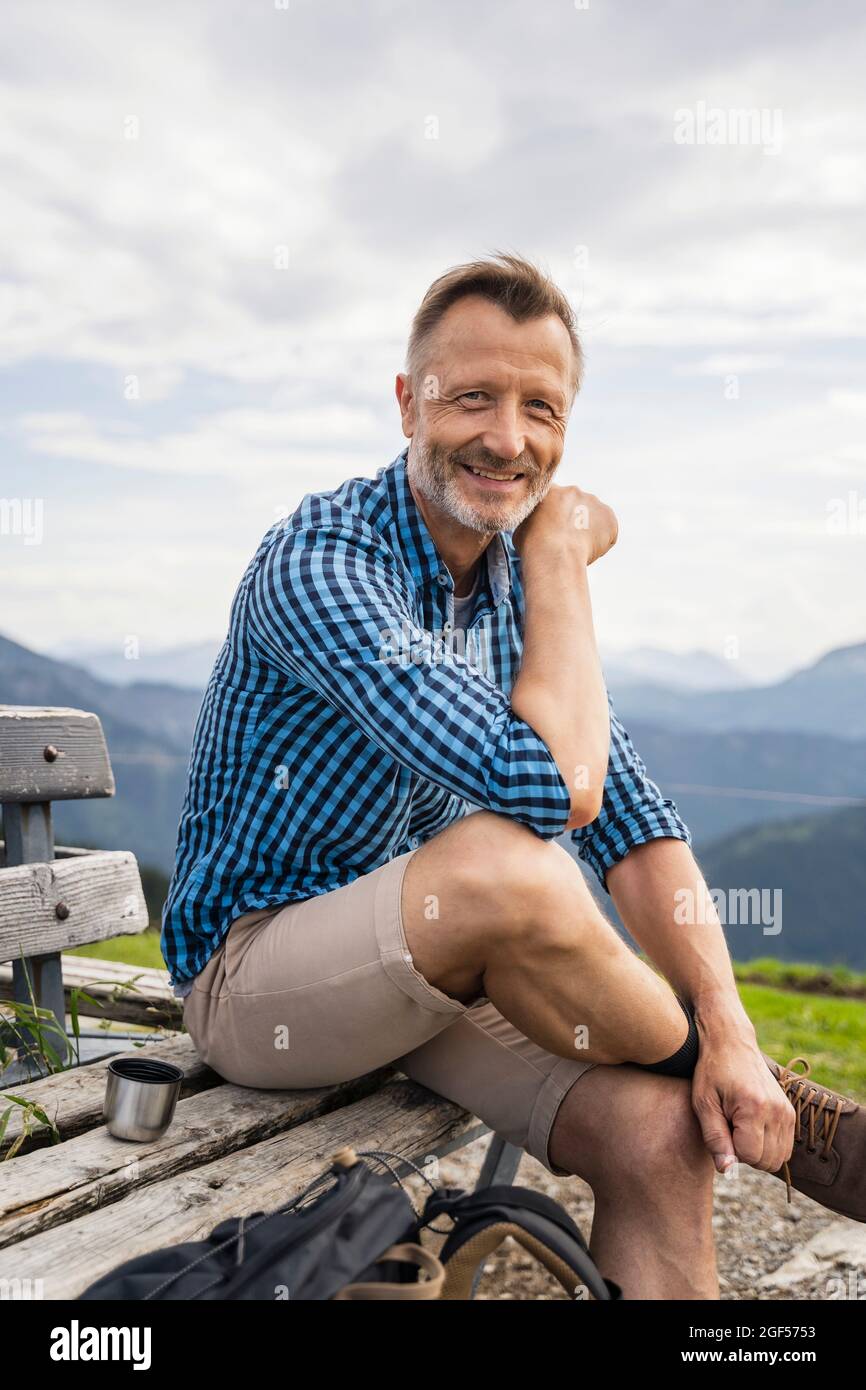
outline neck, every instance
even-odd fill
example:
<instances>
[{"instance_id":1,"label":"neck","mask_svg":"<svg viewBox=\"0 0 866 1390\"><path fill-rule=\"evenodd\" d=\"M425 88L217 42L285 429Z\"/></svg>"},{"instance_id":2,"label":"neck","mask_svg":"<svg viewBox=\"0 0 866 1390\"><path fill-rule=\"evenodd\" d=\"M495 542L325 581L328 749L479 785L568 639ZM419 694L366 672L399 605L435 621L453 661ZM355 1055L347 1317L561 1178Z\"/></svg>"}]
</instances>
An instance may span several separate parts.
<instances>
[{"instance_id":1,"label":"neck","mask_svg":"<svg viewBox=\"0 0 866 1390\"><path fill-rule=\"evenodd\" d=\"M409 480L410 489L417 507L437 548L454 580L456 597L467 596L473 588L479 560L496 532L478 532L464 526L453 517L419 493Z\"/></svg>"}]
</instances>

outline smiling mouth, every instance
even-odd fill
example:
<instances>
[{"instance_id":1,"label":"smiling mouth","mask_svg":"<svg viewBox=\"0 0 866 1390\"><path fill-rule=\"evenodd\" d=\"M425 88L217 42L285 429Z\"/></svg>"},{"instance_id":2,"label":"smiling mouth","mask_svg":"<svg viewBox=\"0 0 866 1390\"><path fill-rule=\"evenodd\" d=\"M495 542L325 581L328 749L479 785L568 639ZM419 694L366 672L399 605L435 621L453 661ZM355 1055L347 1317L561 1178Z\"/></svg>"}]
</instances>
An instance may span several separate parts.
<instances>
[{"instance_id":1,"label":"smiling mouth","mask_svg":"<svg viewBox=\"0 0 866 1390\"><path fill-rule=\"evenodd\" d=\"M481 478L500 483L510 483L526 476L523 471L515 471L508 473L482 469L466 464L461 463L460 468L476 477Z\"/></svg>"}]
</instances>

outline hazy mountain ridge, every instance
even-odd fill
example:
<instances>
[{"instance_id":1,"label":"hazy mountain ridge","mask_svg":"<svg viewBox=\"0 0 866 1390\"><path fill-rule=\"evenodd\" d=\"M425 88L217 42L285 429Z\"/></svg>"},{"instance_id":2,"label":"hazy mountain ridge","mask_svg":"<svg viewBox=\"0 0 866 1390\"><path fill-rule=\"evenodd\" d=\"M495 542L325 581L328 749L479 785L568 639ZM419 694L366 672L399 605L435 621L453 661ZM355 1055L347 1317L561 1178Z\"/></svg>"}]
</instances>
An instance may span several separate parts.
<instances>
[{"instance_id":1,"label":"hazy mountain ridge","mask_svg":"<svg viewBox=\"0 0 866 1390\"><path fill-rule=\"evenodd\" d=\"M100 679L124 686L141 682L166 683L186 689L201 689L205 685L222 642L214 639L204 642L152 649L145 645L134 658L129 658L119 645L81 650L68 646L51 653L57 660L70 661ZM703 650L675 653L647 645L611 654L602 653L602 662L609 684L649 684L682 691L736 688L756 684L735 661L729 661Z\"/></svg>"},{"instance_id":2,"label":"hazy mountain ridge","mask_svg":"<svg viewBox=\"0 0 866 1390\"><path fill-rule=\"evenodd\" d=\"M866 738L866 642L831 651L812 665L774 684L729 690L687 692L651 683L631 683L610 678L607 683L621 716L666 724L671 727L718 731L771 729L779 731L827 734L854 740Z\"/></svg>"},{"instance_id":3,"label":"hazy mountain ridge","mask_svg":"<svg viewBox=\"0 0 866 1390\"><path fill-rule=\"evenodd\" d=\"M845 739L866 739L866 642L830 651L809 666L777 682L754 684L736 663L702 650L676 653L646 646L619 653L601 654L604 676L619 714L626 721L713 732L768 730L830 735ZM134 699L136 690L156 685L174 691L180 718L174 734L183 738L183 718L203 690L222 642L216 640L151 651L145 649L136 661L127 660L120 649L102 648L87 652L69 662L92 679L124 689ZM61 652L55 659L67 665L67 657Z\"/></svg>"},{"instance_id":4,"label":"hazy mountain ridge","mask_svg":"<svg viewBox=\"0 0 866 1390\"><path fill-rule=\"evenodd\" d=\"M191 732L202 695L172 689L157 720L154 716L158 702L148 700L147 687L140 688L137 696L95 678L81 668L48 658L0 636L0 704L77 707L96 713L101 720L118 788L113 798L59 802L54 807L55 836L57 843L97 845L106 849L131 849L142 862L169 870L173 861L180 808L185 787Z\"/></svg>"},{"instance_id":5,"label":"hazy mountain ridge","mask_svg":"<svg viewBox=\"0 0 866 1390\"><path fill-rule=\"evenodd\" d=\"M76 652L61 648L56 655L58 660L68 660L80 666L100 680L126 687L142 684L166 685L188 691L203 691L222 643L222 639L214 639L198 643L150 650L146 645L135 659L129 659L119 647L104 647Z\"/></svg>"},{"instance_id":6,"label":"hazy mountain ridge","mask_svg":"<svg viewBox=\"0 0 866 1390\"><path fill-rule=\"evenodd\" d=\"M699 649L683 653L676 653L652 647L644 646L615 653L600 652L606 680L609 686L640 685L646 684L679 691L716 690L749 686L758 684L743 671L739 663L719 657L713 653Z\"/></svg>"},{"instance_id":7,"label":"hazy mountain ridge","mask_svg":"<svg viewBox=\"0 0 866 1390\"><path fill-rule=\"evenodd\" d=\"M863 922L866 809L858 806L835 808L834 797L866 797L866 742L823 733L729 730L715 732L687 727L679 715L671 726L629 717L623 693L612 688L613 702L651 776L676 803L693 836L694 847L711 887L783 888L784 931L766 937L755 927L734 928L728 942L737 957L761 954L866 967L866 935ZM171 873L193 728L203 693L145 681L123 686L99 679L76 665L46 657L0 636L0 703L69 706L92 710L102 719L118 787L113 799L55 804L57 842L132 849L141 862ZM848 648L782 683L815 692L817 682L835 689L841 673L850 673L852 687L865 680L864 648ZM813 808L796 799L802 795L828 798ZM759 694L755 689L725 693L730 698ZM605 911L613 911L613 901L603 896ZM687 702L707 698L696 691Z\"/></svg>"},{"instance_id":8,"label":"hazy mountain ridge","mask_svg":"<svg viewBox=\"0 0 866 1390\"><path fill-rule=\"evenodd\" d=\"M776 890L781 894L781 932L765 936L760 927L744 924L726 926L726 935L733 957L740 959L768 953L784 960L818 961L830 965L840 963L860 970L866 966L866 807L848 807L833 813L752 827L711 844L697 856L709 887L725 890L755 887Z\"/></svg>"}]
</instances>

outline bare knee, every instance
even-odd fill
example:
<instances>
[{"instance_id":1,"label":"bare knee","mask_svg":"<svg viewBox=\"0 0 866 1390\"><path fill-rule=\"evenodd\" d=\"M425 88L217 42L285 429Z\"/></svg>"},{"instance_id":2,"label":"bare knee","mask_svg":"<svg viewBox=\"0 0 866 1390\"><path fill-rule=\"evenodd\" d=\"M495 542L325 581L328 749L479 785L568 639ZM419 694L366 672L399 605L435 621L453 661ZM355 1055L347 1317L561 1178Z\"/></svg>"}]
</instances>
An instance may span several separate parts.
<instances>
[{"instance_id":1,"label":"bare knee","mask_svg":"<svg viewBox=\"0 0 866 1390\"><path fill-rule=\"evenodd\" d=\"M478 995L492 959L518 970L530 957L537 966L547 952L553 968L565 949L570 957L585 938L589 949L597 950L599 934L611 949L626 949L595 905L577 864L560 845L543 840L531 830L506 817L480 810L455 822L424 844L410 861L403 884L402 908L407 941L417 969L431 982L465 1002Z\"/></svg>"},{"instance_id":2,"label":"bare knee","mask_svg":"<svg viewBox=\"0 0 866 1390\"><path fill-rule=\"evenodd\" d=\"M597 1198L620 1201L633 1199L649 1207L666 1205L712 1184L715 1170L691 1102L691 1082L686 1078L667 1077L625 1066L594 1068L595 1087L610 1091L605 1104L601 1095L595 1098L590 1115L581 1104L580 1082L568 1093L557 1116L550 1147L556 1144L556 1162L583 1177L593 1188Z\"/></svg>"},{"instance_id":3,"label":"bare knee","mask_svg":"<svg viewBox=\"0 0 866 1390\"><path fill-rule=\"evenodd\" d=\"M675 1176L678 1182L685 1174L711 1174L715 1171L711 1156L705 1146L699 1122L691 1102L691 1082L689 1078L668 1077L652 1073L639 1074L636 1084L642 1094L639 1109L639 1125L633 1130L631 1142L624 1145L626 1160L639 1167L652 1184Z\"/></svg>"},{"instance_id":4,"label":"bare knee","mask_svg":"<svg viewBox=\"0 0 866 1390\"><path fill-rule=\"evenodd\" d=\"M597 910L577 864L562 846L552 841L545 841L519 822L488 812L476 812L451 827L443 835L443 850L447 852L449 877L454 890L494 936L515 938L531 926L534 943L539 944L541 933L562 931L566 911L573 931L575 908L582 899L588 911ZM446 847L445 836L452 836Z\"/></svg>"}]
</instances>

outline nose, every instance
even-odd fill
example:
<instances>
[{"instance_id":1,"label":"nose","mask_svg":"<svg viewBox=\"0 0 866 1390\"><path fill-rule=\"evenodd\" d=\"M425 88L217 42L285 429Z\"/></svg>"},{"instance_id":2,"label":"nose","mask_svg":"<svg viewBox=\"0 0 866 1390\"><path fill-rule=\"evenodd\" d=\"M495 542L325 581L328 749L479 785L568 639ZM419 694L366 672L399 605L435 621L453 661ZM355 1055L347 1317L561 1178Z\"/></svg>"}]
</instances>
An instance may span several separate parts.
<instances>
[{"instance_id":1,"label":"nose","mask_svg":"<svg viewBox=\"0 0 866 1390\"><path fill-rule=\"evenodd\" d=\"M519 458L525 449L525 432L523 428L517 403L513 401L500 400L490 416L480 437L481 443L492 454L506 461L511 462Z\"/></svg>"}]
</instances>

